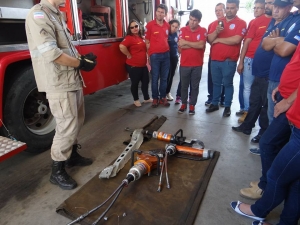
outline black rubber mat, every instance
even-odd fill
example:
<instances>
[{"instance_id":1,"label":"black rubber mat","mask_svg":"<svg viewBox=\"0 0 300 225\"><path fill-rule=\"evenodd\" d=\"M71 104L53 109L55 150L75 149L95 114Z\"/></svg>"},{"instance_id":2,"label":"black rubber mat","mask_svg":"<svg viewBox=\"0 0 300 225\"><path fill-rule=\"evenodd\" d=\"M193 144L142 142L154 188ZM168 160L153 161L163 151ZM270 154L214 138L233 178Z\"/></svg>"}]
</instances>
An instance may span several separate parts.
<instances>
[{"instance_id":1,"label":"black rubber mat","mask_svg":"<svg viewBox=\"0 0 300 225\"><path fill-rule=\"evenodd\" d=\"M109 224L132 225L136 224L151 225L166 225L173 224L184 225L193 224L197 214L211 176L218 159L220 153L216 151L213 159L202 161L196 161L177 158L171 155L168 159L168 171L171 188L167 190L165 177L163 180L162 191L157 193L159 178L154 171L150 176L144 175L141 179L131 183L126 187L123 190L115 203L107 214L107 220L101 220L98 224ZM99 205L108 198L119 185L126 176L131 166L129 161L122 170L118 173L116 177L108 179L99 179L98 175L94 177L79 190L67 199L56 209L57 213L70 218L70 222L85 213ZM163 149L166 143L161 141L152 139L142 144L139 150ZM103 212L110 203L106 203L103 207L91 214L79 223L82 224L92 224Z\"/></svg>"}]
</instances>

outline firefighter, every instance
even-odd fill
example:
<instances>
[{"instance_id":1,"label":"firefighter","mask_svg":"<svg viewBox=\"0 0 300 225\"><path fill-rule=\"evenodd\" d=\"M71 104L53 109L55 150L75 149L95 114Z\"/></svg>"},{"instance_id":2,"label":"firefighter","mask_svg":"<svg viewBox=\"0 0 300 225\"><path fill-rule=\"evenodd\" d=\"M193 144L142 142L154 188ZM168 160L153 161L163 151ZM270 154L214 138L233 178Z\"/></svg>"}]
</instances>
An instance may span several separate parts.
<instances>
[{"instance_id":1,"label":"firefighter","mask_svg":"<svg viewBox=\"0 0 300 225\"><path fill-rule=\"evenodd\" d=\"M92 164L92 160L81 156L77 151L81 147L77 143L77 137L83 124L85 115L83 93L82 89L84 82L79 70L90 71L96 66L96 56L91 53L80 56L71 41L71 39L61 12L59 10L59 5L64 4L66 0L41 0L40 4L35 5L28 14L26 20L26 33L36 81L39 92L45 92L48 100L51 111L56 121L56 131L51 148L51 157L53 161L50 182L64 189L70 190L75 188L78 184L66 172L65 167L80 166L84 166Z\"/></svg>"}]
</instances>

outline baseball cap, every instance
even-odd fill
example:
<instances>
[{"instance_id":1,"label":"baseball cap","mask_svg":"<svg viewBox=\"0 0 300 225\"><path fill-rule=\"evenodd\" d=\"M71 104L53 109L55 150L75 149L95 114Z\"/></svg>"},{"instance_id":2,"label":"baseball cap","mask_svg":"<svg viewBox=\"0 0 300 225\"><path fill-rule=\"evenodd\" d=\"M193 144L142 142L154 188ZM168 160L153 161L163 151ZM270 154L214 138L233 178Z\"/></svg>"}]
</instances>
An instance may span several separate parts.
<instances>
[{"instance_id":1,"label":"baseball cap","mask_svg":"<svg viewBox=\"0 0 300 225\"><path fill-rule=\"evenodd\" d=\"M294 1L292 0L275 0L273 4L278 6L283 7L293 4Z\"/></svg>"}]
</instances>

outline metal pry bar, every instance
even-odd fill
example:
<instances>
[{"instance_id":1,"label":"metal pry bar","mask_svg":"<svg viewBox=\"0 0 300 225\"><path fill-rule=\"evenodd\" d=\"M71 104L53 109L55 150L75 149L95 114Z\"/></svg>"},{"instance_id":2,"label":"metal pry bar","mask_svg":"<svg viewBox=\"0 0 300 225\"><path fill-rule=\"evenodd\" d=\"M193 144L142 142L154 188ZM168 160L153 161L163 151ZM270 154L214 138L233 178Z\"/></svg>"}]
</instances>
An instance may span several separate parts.
<instances>
[{"instance_id":1,"label":"metal pry bar","mask_svg":"<svg viewBox=\"0 0 300 225\"><path fill-rule=\"evenodd\" d=\"M143 129L135 129L132 135L131 141L113 164L103 169L99 176L99 178L106 178L115 177L118 172L122 169L129 160L131 156L132 150L139 149L143 141Z\"/></svg>"}]
</instances>

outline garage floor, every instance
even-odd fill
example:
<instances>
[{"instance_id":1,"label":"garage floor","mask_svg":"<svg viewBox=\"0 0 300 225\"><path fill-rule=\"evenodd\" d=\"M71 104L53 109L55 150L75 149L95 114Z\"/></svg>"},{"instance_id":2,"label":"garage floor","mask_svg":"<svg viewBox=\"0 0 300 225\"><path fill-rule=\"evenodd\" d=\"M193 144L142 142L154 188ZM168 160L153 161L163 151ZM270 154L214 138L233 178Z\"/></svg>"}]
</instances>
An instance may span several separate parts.
<instances>
[{"instance_id":1,"label":"garage floor","mask_svg":"<svg viewBox=\"0 0 300 225\"><path fill-rule=\"evenodd\" d=\"M0 164L0 212L1 224L9 225L28 224L33 225L66 224L71 221L55 212L56 207L85 184L89 180L98 173L124 150L122 142L129 138L129 132L124 131L125 127L140 128L155 115L163 115L168 118L160 130L170 133L175 133L179 128L183 129L185 136L203 140L207 148L217 150L221 153L197 216L195 224L200 225L215 225L219 224L250 225L253 220L239 216L231 210L229 203L233 200L239 200L249 203L253 203L253 201L245 199L239 196L239 190L244 187L248 187L250 181L257 180L260 175L260 157L249 153L249 148L257 146L250 143L251 138L257 134L257 125L250 136L232 131L231 126L237 126L237 118L234 113L239 110L237 94L238 90L239 75L237 73L234 79L234 84L236 88L232 110L232 115L228 118L222 118L223 108L210 114L205 114L205 104L207 92L207 58L206 58L200 87L200 91L195 115L181 114L177 113L179 106L171 102L171 106L167 108L160 106L154 110L149 103L139 108L134 107L129 87L130 80L85 97L86 113L86 121L78 139L82 146L83 154L94 159L94 163L90 167L72 168L69 172L78 183L76 190L64 191L49 182L51 160L49 151L36 155L23 152L5 161ZM268 221L274 223L278 220L282 206L278 206L268 217ZM175 96L179 77L177 72L171 94Z\"/></svg>"}]
</instances>

